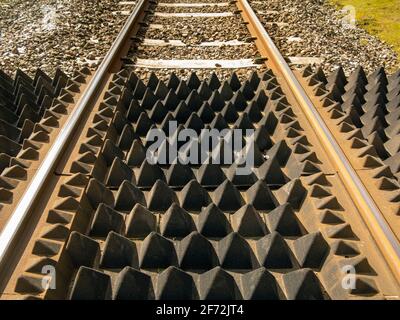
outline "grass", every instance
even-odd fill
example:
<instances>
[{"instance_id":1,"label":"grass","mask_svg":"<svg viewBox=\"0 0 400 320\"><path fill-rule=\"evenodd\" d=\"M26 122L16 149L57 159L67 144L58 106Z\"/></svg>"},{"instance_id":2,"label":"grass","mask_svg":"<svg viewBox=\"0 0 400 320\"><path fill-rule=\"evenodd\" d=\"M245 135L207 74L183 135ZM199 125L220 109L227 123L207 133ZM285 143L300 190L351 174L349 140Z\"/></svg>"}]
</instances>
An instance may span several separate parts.
<instances>
[{"instance_id":1,"label":"grass","mask_svg":"<svg viewBox=\"0 0 400 320\"><path fill-rule=\"evenodd\" d=\"M335 5L340 8L350 4L356 8L356 15L357 25L391 45L400 57L400 0L329 0Z\"/></svg>"}]
</instances>

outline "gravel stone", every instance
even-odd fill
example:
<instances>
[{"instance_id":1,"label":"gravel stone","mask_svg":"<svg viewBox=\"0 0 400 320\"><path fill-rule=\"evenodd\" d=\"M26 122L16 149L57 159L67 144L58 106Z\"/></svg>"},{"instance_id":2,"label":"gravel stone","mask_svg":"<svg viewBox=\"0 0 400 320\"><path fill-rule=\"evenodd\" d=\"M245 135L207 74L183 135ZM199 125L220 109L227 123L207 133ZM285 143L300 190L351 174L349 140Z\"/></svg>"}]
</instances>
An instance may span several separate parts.
<instances>
[{"instance_id":1,"label":"gravel stone","mask_svg":"<svg viewBox=\"0 0 400 320\"><path fill-rule=\"evenodd\" d=\"M119 0L39 0L35 1L19 0L0 1L0 69L11 75L18 67L32 76L37 67L52 75L58 66L70 76L74 70L87 66L94 69L98 66L118 33L127 16L121 15L118 11L127 10L125 6L118 6Z\"/></svg>"},{"instance_id":2,"label":"gravel stone","mask_svg":"<svg viewBox=\"0 0 400 320\"><path fill-rule=\"evenodd\" d=\"M339 12L325 0L273 0L261 1L249 0L252 7L258 14L266 29L278 47L285 56L323 57L322 67L327 71L332 71L341 65L348 74L360 64L368 73L384 65L389 71L395 71L400 65L398 57L390 45L369 34L363 29L351 26L343 21L344 13ZM287 23L287 25L280 25L276 23Z\"/></svg>"}]
</instances>

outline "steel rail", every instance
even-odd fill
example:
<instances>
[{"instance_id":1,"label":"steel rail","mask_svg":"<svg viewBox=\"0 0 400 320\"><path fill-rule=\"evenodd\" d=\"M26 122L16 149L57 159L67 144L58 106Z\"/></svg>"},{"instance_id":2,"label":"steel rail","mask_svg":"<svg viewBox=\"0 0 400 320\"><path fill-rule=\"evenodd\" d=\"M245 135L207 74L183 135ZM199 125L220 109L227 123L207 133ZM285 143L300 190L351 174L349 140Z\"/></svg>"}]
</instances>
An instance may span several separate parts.
<instances>
[{"instance_id":1,"label":"steel rail","mask_svg":"<svg viewBox=\"0 0 400 320\"><path fill-rule=\"evenodd\" d=\"M5 275L7 270L3 270L7 263L7 259L12 255L14 247L18 240L21 229L29 218L33 207L39 200L40 195L46 185L49 176L51 176L65 150L79 125L83 115L93 102L93 98L100 92L105 80L109 74L115 60L119 55L124 46L131 35L131 31L142 13L148 0L139 0L113 43L93 77L86 88L80 99L55 140L29 185L12 214L5 227L0 235L0 275Z\"/></svg>"},{"instance_id":2,"label":"steel rail","mask_svg":"<svg viewBox=\"0 0 400 320\"><path fill-rule=\"evenodd\" d=\"M253 36L257 36L256 44L260 52L266 53L269 62L273 64L284 78L299 105L316 133L319 140L327 153L331 158L348 192L351 196L363 219L381 251L384 256L387 263L398 281L400 282L400 245L399 240L392 230L351 164L343 151L312 102L301 85L278 49L257 17L247 0L238 0L237 4L245 21L249 23L248 27Z\"/></svg>"}]
</instances>

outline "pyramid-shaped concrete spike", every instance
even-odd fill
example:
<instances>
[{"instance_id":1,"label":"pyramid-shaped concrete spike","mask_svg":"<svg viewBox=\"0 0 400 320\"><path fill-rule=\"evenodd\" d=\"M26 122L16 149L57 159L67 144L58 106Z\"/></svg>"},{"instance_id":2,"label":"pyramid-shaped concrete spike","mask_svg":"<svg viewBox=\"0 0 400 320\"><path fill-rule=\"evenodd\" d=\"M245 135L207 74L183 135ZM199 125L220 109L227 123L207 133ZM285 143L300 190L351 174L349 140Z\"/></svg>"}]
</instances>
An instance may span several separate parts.
<instances>
[{"instance_id":1,"label":"pyramid-shaped concrete spike","mask_svg":"<svg viewBox=\"0 0 400 320\"><path fill-rule=\"evenodd\" d=\"M385 129L385 134L386 132L387 136L391 137L395 136L400 133L400 122L399 122L391 125Z\"/></svg>"},{"instance_id":2,"label":"pyramid-shaped concrete spike","mask_svg":"<svg viewBox=\"0 0 400 320\"><path fill-rule=\"evenodd\" d=\"M168 112L168 113L165 117L160 126L160 127L164 132L167 136L169 133L169 126L170 122L175 121L176 121L172 113L173 112Z\"/></svg>"},{"instance_id":3,"label":"pyramid-shaped concrete spike","mask_svg":"<svg viewBox=\"0 0 400 320\"><path fill-rule=\"evenodd\" d=\"M337 255L350 257L348 256L355 256L360 254L360 252L358 247L356 243L351 242L342 240L339 240L334 242L331 246L332 252Z\"/></svg>"},{"instance_id":4,"label":"pyramid-shaped concrete spike","mask_svg":"<svg viewBox=\"0 0 400 320\"><path fill-rule=\"evenodd\" d=\"M150 119L157 123L161 123L164 119L166 116L168 112L168 110L163 104L159 99L154 105L150 111L149 114Z\"/></svg>"},{"instance_id":5,"label":"pyramid-shaped concrete spike","mask_svg":"<svg viewBox=\"0 0 400 320\"><path fill-rule=\"evenodd\" d=\"M143 82L142 80L138 79L134 88L133 93L134 98L141 100L143 97L147 89L147 88Z\"/></svg>"},{"instance_id":6,"label":"pyramid-shaped concrete spike","mask_svg":"<svg viewBox=\"0 0 400 320\"><path fill-rule=\"evenodd\" d=\"M279 297L276 280L272 274L263 267L261 267L253 271L246 273L241 276L241 284L243 296L244 300L278 300Z\"/></svg>"},{"instance_id":7,"label":"pyramid-shaped concrete spike","mask_svg":"<svg viewBox=\"0 0 400 320\"><path fill-rule=\"evenodd\" d=\"M202 186L218 186L222 184L226 179L225 173L224 173L220 165L211 163L203 163L197 172L197 179Z\"/></svg>"},{"instance_id":8,"label":"pyramid-shaped concrete spike","mask_svg":"<svg viewBox=\"0 0 400 320\"><path fill-rule=\"evenodd\" d=\"M76 267L81 266L93 267L97 258L99 254L100 250L99 244L94 240L90 238L75 231L73 231L70 235L66 246L66 250L72 262ZM84 256L81 252L85 252Z\"/></svg>"},{"instance_id":9,"label":"pyramid-shaped concrete spike","mask_svg":"<svg viewBox=\"0 0 400 320\"><path fill-rule=\"evenodd\" d=\"M294 209L299 209L301 206L306 195L307 191L302 184L301 180L299 179L295 179L286 184L278 190L276 194L275 195L279 203L284 203L289 202Z\"/></svg>"},{"instance_id":10,"label":"pyramid-shaped concrete spike","mask_svg":"<svg viewBox=\"0 0 400 320\"><path fill-rule=\"evenodd\" d=\"M107 189L104 185L97 180L95 179L90 179L89 183L86 189L86 193L85 193L92 207L93 208L97 208L97 206L101 203L103 203L107 205L112 206L114 205L114 197L111 191Z\"/></svg>"},{"instance_id":11,"label":"pyramid-shaped concrete spike","mask_svg":"<svg viewBox=\"0 0 400 320\"><path fill-rule=\"evenodd\" d=\"M355 257L351 257L340 262L340 266L342 267L350 265L353 266L357 275L368 275L372 276L377 274L373 268L369 263L365 256L359 256Z\"/></svg>"},{"instance_id":12,"label":"pyramid-shaped concrete spike","mask_svg":"<svg viewBox=\"0 0 400 320\"><path fill-rule=\"evenodd\" d=\"M357 66L353 72L351 74L348 79L348 81L349 83L356 82L360 85L362 86L367 84L368 81L364 70L362 66Z\"/></svg>"},{"instance_id":13,"label":"pyramid-shaped concrete spike","mask_svg":"<svg viewBox=\"0 0 400 320\"><path fill-rule=\"evenodd\" d=\"M225 180L213 193L213 201L221 210L226 211L235 211L244 205L244 201L240 193L233 184L233 183L228 180Z\"/></svg>"},{"instance_id":14,"label":"pyramid-shaped concrete spike","mask_svg":"<svg viewBox=\"0 0 400 320\"><path fill-rule=\"evenodd\" d=\"M349 224L345 223L346 224L343 224L332 226L327 229L327 233L328 237L335 239L357 239L357 238Z\"/></svg>"},{"instance_id":15,"label":"pyramid-shaped concrete spike","mask_svg":"<svg viewBox=\"0 0 400 320\"><path fill-rule=\"evenodd\" d=\"M231 216L232 224L235 231L244 237L261 237L267 234L268 231L263 220L261 216L255 209L252 205L245 205Z\"/></svg>"},{"instance_id":16,"label":"pyramid-shaped concrete spike","mask_svg":"<svg viewBox=\"0 0 400 320\"><path fill-rule=\"evenodd\" d=\"M192 112L190 108L188 107L184 101L181 101L178 105L175 110L172 114L174 118L179 122L177 123L185 123L191 114Z\"/></svg>"},{"instance_id":17,"label":"pyramid-shaped concrete spike","mask_svg":"<svg viewBox=\"0 0 400 320\"><path fill-rule=\"evenodd\" d=\"M342 211L344 209L343 208L337 199L336 196L332 195L331 196L327 196L316 200L316 205L318 209L326 209Z\"/></svg>"},{"instance_id":18,"label":"pyramid-shaped concrete spike","mask_svg":"<svg viewBox=\"0 0 400 320\"><path fill-rule=\"evenodd\" d=\"M254 102L250 102L248 106L244 111L244 112L248 114L250 120L254 123L258 122L262 119L263 115L260 110L256 101L252 101Z\"/></svg>"},{"instance_id":19,"label":"pyramid-shaped concrete spike","mask_svg":"<svg viewBox=\"0 0 400 320\"><path fill-rule=\"evenodd\" d=\"M209 78L208 82L208 86L209 86L211 90L217 90L220 86L221 84L215 72L213 72Z\"/></svg>"},{"instance_id":20,"label":"pyramid-shaped concrete spike","mask_svg":"<svg viewBox=\"0 0 400 320\"><path fill-rule=\"evenodd\" d=\"M182 190L179 195L180 202L182 207L183 208L190 211L200 211L204 207L208 206L211 202L211 199L208 193L197 181L193 179L189 182L187 184Z\"/></svg>"},{"instance_id":21,"label":"pyramid-shaped concrete spike","mask_svg":"<svg viewBox=\"0 0 400 320\"><path fill-rule=\"evenodd\" d=\"M126 236L134 238L144 238L153 231L156 231L157 225L157 219L155 215L140 204L136 204L126 219Z\"/></svg>"},{"instance_id":22,"label":"pyramid-shaped concrete spike","mask_svg":"<svg viewBox=\"0 0 400 320\"><path fill-rule=\"evenodd\" d=\"M292 264L290 250L284 239L283 239L279 233L274 232L258 240L256 244L256 249L258 258L260 265L267 268L280 269L292 268Z\"/></svg>"},{"instance_id":23,"label":"pyramid-shaped concrete spike","mask_svg":"<svg viewBox=\"0 0 400 320\"><path fill-rule=\"evenodd\" d=\"M228 123L233 123L237 120L239 116L235 108L231 102L228 102L223 109L222 108L221 114Z\"/></svg>"},{"instance_id":24,"label":"pyramid-shaped concrete spike","mask_svg":"<svg viewBox=\"0 0 400 320\"><path fill-rule=\"evenodd\" d=\"M205 208L201 211L198 217L197 224L197 230L206 237L216 237L220 238L224 237L229 234L232 230L231 226L228 221L228 220L224 214L216 205L212 203Z\"/></svg>"},{"instance_id":25,"label":"pyramid-shaped concrete spike","mask_svg":"<svg viewBox=\"0 0 400 320\"><path fill-rule=\"evenodd\" d=\"M256 90L258 87L261 80L259 76L256 71L253 71L250 76L249 81L250 85L252 86L253 90Z\"/></svg>"},{"instance_id":26,"label":"pyramid-shaped concrete spike","mask_svg":"<svg viewBox=\"0 0 400 320\"><path fill-rule=\"evenodd\" d=\"M277 232L283 236L301 236L302 234L300 224L290 204L289 203L285 203L267 214L266 217L268 222L269 230Z\"/></svg>"},{"instance_id":27,"label":"pyramid-shaped concrete spike","mask_svg":"<svg viewBox=\"0 0 400 320\"><path fill-rule=\"evenodd\" d=\"M390 155L394 156L400 152L400 135L398 135L385 142L384 144L385 148L390 154Z\"/></svg>"},{"instance_id":28,"label":"pyramid-shaped concrete spike","mask_svg":"<svg viewBox=\"0 0 400 320\"><path fill-rule=\"evenodd\" d=\"M236 232L234 232L229 234L218 242L218 255L220 263L223 268L234 269L252 269L255 264L251 247L249 246L248 242Z\"/></svg>"},{"instance_id":29,"label":"pyramid-shaped concrete spike","mask_svg":"<svg viewBox=\"0 0 400 320\"><path fill-rule=\"evenodd\" d=\"M400 118L400 108L396 108L396 109L392 111L388 114L387 114L385 118L389 125L394 123L398 121Z\"/></svg>"},{"instance_id":30,"label":"pyramid-shaped concrete spike","mask_svg":"<svg viewBox=\"0 0 400 320\"><path fill-rule=\"evenodd\" d=\"M159 274L157 279L157 283L156 298L162 300L190 300L198 298L198 294L192 276L179 269L175 267L171 266Z\"/></svg>"},{"instance_id":31,"label":"pyramid-shaped concrete spike","mask_svg":"<svg viewBox=\"0 0 400 320\"><path fill-rule=\"evenodd\" d=\"M241 85L240 81L236 73L234 71L227 82L233 91L236 91L240 89Z\"/></svg>"},{"instance_id":32,"label":"pyramid-shaped concrete spike","mask_svg":"<svg viewBox=\"0 0 400 320\"><path fill-rule=\"evenodd\" d=\"M138 203L146 207L146 200L144 195L142 191L135 186L129 182L125 180L120 186L116 195L115 202L115 209L122 211L129 211Z\"/></svg>"},{"instance_id":33,"label":"pyramid-shaped concrete spike","mask_svg":"<svg viewBox=\"0 0 400 320\"><path fill-rule=\"evenodd\" d=\"M91 227L90 234L93 236L97 236L106 237L110 231L114 231L118 233L124 228L124 217L118 212L103 203L101 203L98 207L94 215Z\"/></svg>"},{"instance_id":34,"label":"pyramid-shaped concrete spike","mask_svg":"<svg viewBox=\"0 0 400 320\"><path fill-rule=\"evenodd\" d=\"M51 209L53 210L50 210L46 221L49 223L55 224L58 223L62 224L66 224L70 223L73 217L70 213Z\"/></svg>"},{"instance_id":35,"label":"pyramid-shaped concrete spike","mask_svg":"<svg viewBox=\"0 0 400 320\"><path fill-rule=\"evenodd\" d=\"M202 120L196 113L192 113L184 125L185 128L189 128L195 130L197 134L200 134L202 129L206 128Z\"/></svg>"},{"instance_id":36,"label":"pyramid-shaped concrete spike","mask_svg":"<svg viewBox=\"0 0 400 320\"><path fill-rule=\"evenodd\" d=\"M203 100L207 100L211 97L212 93L212 91L208 85L206 81L202 81L198 89L197 90L199 95L201 96Z\"/></svg>"},{"instance_id":37,"label":"pyramid-shaped concrete spike","mask_svg":"<svg viewBox=\"0 0 400 320\"><path fill-rule=\"evenodd\" d=\"M79 269L72 287L71 293L69 298L72 300L105 300L111 298L111 283L110 276L102 272L89 268L81 266Z\"/></svg>"},{"instance_id":38,"label":"pyramid-shaped concrete spike","mask_svg":"<svg viewBox=\"0 0 400 320\"><path fill-rule=\"evenodd\" d=\"M56 206L55 204L54 209L59 210L72 212L76 212L79 207L79 202L74 198L70 196L66 198L62 198L61 200L57 201ZM97 205L97 203L95 207L94 205L93 208L96 208Z\"/></svg>"},{"instance_id":39,"label":"pyramid-shaped concrete spike","mask_svg":"<svg viewBox=\"0 0 400 320\"><path fill-rule=\"evenodd\" d=\"M166 181L164 174L161 168L156 164L151 164L147 161L143 161L139 171L137 181L137 185L140 187L152 187L155 183L157 180Z\"/></svg>"},{"instance_id":40,"label":"pyramid-shaped concrete spike","mask_svg":"<svg viewBox=\"0 0 400 320\"><path fill-rule=\"evenodd\" d=\"M154 291L152 283L150 276L137 270L130 267L125 267L118 275L116 279L115 285L115 289L113 291L113 300L150 300L154 299Z\"/></svg>"},{"instance_id":41,"label":"pyramid-shaped concrete spike","mask_svg":"<svg viewBox=\"0 0 400 320\"><path fill-rule=\"evenodd\" d=\"M268 185L273 185L280 186L284 185L287 181L288 178L286 177L281 168L278 161L274 158L270 158L270 159L264 162L264 164L257 169L257 175L259 179L264 180L267 184Z\"/></svg>"},{"instance_id":42,"label":"pyramid-shaped concrete spike","mask_svg":"<svg viewBox=\"0 0 400 320\"><path fill-rule=\"evenodd\" d=\"M364 97L366 101L366 102L363 106L363 110L366 112L376 106L378 106L383 109L385 109L385 105L387 102L387 98L386 100L385 94L379 93L373 93L372 91L367 93L366 93Z\"/></svg>"},{"instance_id":43,"label":"pyramid-shaped concrete spike","mask_svg":"<svg viewBox=\"0 0 400 320\"><path fill-rule=\"evenodd\" d=\"M204 99L198 94L196 90L193 89L188 96L185 101L190 110L197 111L201 107Z\"/></svg>"},{"instance_id":44,"label":"pyramid-shaped concrete spike","mask_svg":"<svg viewBox=\"0 0 400 320\"><path fill-rule=\"evenodd\" d=\"M259 150L264 151L269 149L273 146L273 142L267 130L264 126L260 126L262 127L258 127L255 131L254 137L256 145L258 146Z\"/></svg>"},{"instance_id":45,"label":"pyramid-shaped concrete spike","mask_svg":"<svg viewBox=\"0 0 400 320\"><path fill-rule=\"evenodd\" d=\"M201 300L233 300L240 299L241 296L236 283L233 277L223 269L219 267L215 267L215 268L200 275L198 282L198 286Z\"/></svg>"},{"instance_id":46,"label":"pyramid-shaped concrete spike","mask_svg":"<svg viewBox=\"0 0 400 320\"><path fill-rule=\"evenodd\" d=\"M222 85L218 90L223 100L228 101L232 98L234 93L232 89L227 81L224 81L222 84Z\"/></svg>"},{"instance_id":47,"label":"pyramid-shaped concrete spike","mask_svg":"<svg viewBox=\"0 0 400 320\"><path fill-rule=\"evenodd\" d=\"M239 167L241 166L235 163L229 167L229 168L227 172L227 178L236 186L250 186L254 184L257 180L257 178L255 174L251 170L250 174L240 174Z\"/></svg>"},{"instance_id":48,"label":"pyramid-shaped concrete spike","mask_svg":"<svg viewBox=\"0 0 400 320\"><path fill-rule=\"evenodd\" d=\"M174 245L171 241L157 233L152 232L145 238L142 244L140 249L139 262L141 269L150 269L167 268L170 266L177 266L177 257Z\"/></svg>"},{"instance_id":49,"label":"pyramid-shaped concrete spike","mask_svg":"<svg viewBox=\"0 0 400 320\"><path fill-rule=\"evenodd\" d=\"M269 159L274 158L278 161L281 166L285 166L289 157L291 153L291 149L290 149L285 141L286 140L281 140L277 142L276 143L272 148L267 151L266 155L267 155Z\"/></svg>"},{"instance_id":50,"label":"pyramid-shaped concrete spike","mask_svg":"<svg viewBox=\"0 0 400 320\"><path fill-rule=\"evenodd\" d=\"M189 213L175 203L170 206L170 208L162 215L160 223L160 231L163 236L170 237L184 237L191 232L195 230L195 225L193 220Z\"/></svg>"},{"instance_id":51,"label":"pyramid-shaped concrete spike","mask_svg":"<svg viewBox=\"0 0 400 320\"><path fill-rule=\"evenodd\" d=\"M179 187L186 185L190 180L195 179L194 173L193 172L189 165L185 165L178 162L179 163L175 163L170 166L166 173L166 180L168 185L171 186L181 186Z\"/></svg>"},{"instance_id":52,"label":"pyramid-shaped concrete spike","mask_svg":"<svg viewBox=\"0 0 400 320\"><path fill-rule=\"evenodd\" d=\"M204 102L198 112L198 114L204 123L211 123L215 116L215 114L213 110L208 103L209 102Z\"/></svg>"},{"instance_id":53,"label":"pyramid-shaped concrete spike","mask_svg":"<svg viewBox=\"0 0 400 320\"><path fill-rule=\"evenodd\" d=\"M234 126L235 128L244 130L244 134L246 129L254 129L254 126L247 113L243 113L243 114L239 116L239 117L234 124Z\"/></svg>"},{"instance_id":54,"label":"pyramid-shaped concrete spike","mask_svg":"<svg viewBox=\"0 0 400 320\"><path fill-rule=\"evenodd\" d=\"M230 101L235 109L238 111L244 111L246 108L248 104L246 99L241 91L236 91Z\"/></svg>"},{"instance_id":55,"label":"pyramid-shaped concrete spike","mask_svg":"<svg viewBox=\"0 0 400 320\"><path fill-rule=\"evenodd\" d=\"M329 245L323 237L320 232L316 232L304 236L295 240L293 244L294 252L301 267L320 269L323 264L325 259L329 252Z\"/></svg>"},{"instance_id":56,"label":"pyramid-shaped concrete spike","mask_svg":"<svg viewBox=\"0 0 400 320\"><path fill-rule=\"evenodd\" d=\"M248 80L246 80L242 85L240 89L240 91L247 100L249 100L253 98L254 96L255 95L252 87Z\"/></svg>"},{"instance_id":57,"label":"pyramid-shaped concrete spike","mask_svg":"<svg viewBox=\"0 0 400 320\"><path fill-rule=\"evenodd\" d=\"M312 270L308 269L302 269L293 271L283 275L283 281L285 288L286 296L288 300L322 300L324 297L321 289L321 285L318 279Z\"/></svg>"},{"instance_id":58,"label":"pyramid-shaped concrete spike","mask_svg":"<svg viewBox=\"0 0 400 320\"><path fill-rule=\"evenodd\" d=\"M133 99L130 104L130 105L126 114L126 118L130 121L133 122L137 122L142 111L143 111L138 101L139 100Z\"/></svg>"},{"instance_id":59,"label":"pyramid-shaped concrete spike","mask_svg":"<svg viewBox=\"0 0 400 320\"><path fill-rule=\"evenodd\" d=\"M164 99L168 93L169 89L163 81L159 81L155 90L154 89L154 94L160 99Z\"/></svg>"},{"instance_id":60,"label":"pyramid-shaped concrete spike","mask_svg":"<svg viewBox=\"0 0 400 320\"><path fill-rule=\"evenodd\" d=\"M212 245L207 239L198 232L194 231L188 235L183 239L179 242L178 249L179 266L185 270L189 269L198 270L209 270L213 268L219 264L218 258Z\"/></svg>"},{"instance_id":61,"label":"pyramid-shaped concrete spike","mask_svg":"<svg viewBox=\"0 0 400 320\"><path fill-rule=\"evenodd\" d=\"M260 210L271 210L275 208L278 203L271 191L267 185L263 180L258 180L253 186L248 189L246 193L247 201L249 204L253 205L255 209Z\"/></svg>"},{"instance_id":62,"label":"pyramid-shaped concrete spike","mask_svg":"<svg viewBox=\"0 0 400 320\"><path fill-rule=\"evenodd\" d=\"M180 80L173 71L170 75L170 76L167 83L167 88L176 90L180 82Z\"/></svg>"},{"instance_id":63,"label":"pyramid-shaped concrete spike","mask_svg":"<svg viewBox=\"0 0 400 320\"><path fill-rule=\"evenodd\" d=\"M128 153L126 157L126 162L128 166L133 167L141 167L141 165L145 162L146 158L146 150L143 145L140 139L135 139L132 144Z\"/></svg>"},{"instance_id":64,"label":"pyramid-shaped concrete spike","mask_svg":"<svg viewBox=\"0 0 400 320\"><path fill-rule=\"evenodd\" d=\"M131 146L136 136L135 137L134 129L129 125L125 125L119 138L117 144L119 149L126 151L127 149L128 151Z\"/></svg>"},{"instance_id":65,"label":"pyramid-shaped concrete spike","mask_svg":"<svg viewBox=\"0 0 400 320\"><path fill-rule=\"evenodd\" d=\"M120 159L119 158L115 158L112 164L107 176L105 180L105 184L108 186L117 188L121 185L124 180L131 182L134 184L136 183L134 174L132 170Z\"/></svg>"},{"instance_id":66,"label":"pyramid-shaped concrete spike","mask_svg":"<svg viewBox=\"0 0 400 320\"><path fill-rule=\"evenodd\" d=\"M212 129L216 129L220 131L225 130L223 129L228 129L229 127L228 123L226 122L221 113L218 113L214 118L210 124L210 128Z\"/></svg>"},{"instance_id":67,"label":"pyramid-shaped concrete spike","mask_svg":"<svg viewBox=\"0 0 400 320\"><path fill-rule=\"evenodd\" d=\"M191 90L187 85L185 81L181 80L175 92L177 97L180 99L184 99L183 100L187 98L191 91Z\"/></svg>"},{"instance_id":68,"label":"pyramid-shaped concrete spike","mask_svg":"<svg viewBox=\"0 0 400 320\"><path fill-rule=\"evenodd\" d=\"M153 72L151 72L147 83L147 87L153 90L153 91L156 90L157 86L158 86L159 80L155 73Z\"/></svg>"},{"instance_id":69,"label":"pyramid-shaped concrete spike","mask_svg":"<svg viewBox=\"0 0 400 320\"><path fill-rule=\"evenodd\" d=\"M260 121L258 124L260 125L258 126L263 126L267 130L270 135L273 135L277 126L278 122L278 120L274 113L272 112L268 112Z\"/></svg>"},{"instance_id":70,"label":"pyramid-shaped concrete spike","mask_svg":"<svg viewBox=\"0 0 400 320\"><path fill-rule=\"evenodd\" d=\"M400 153L395 154L395 155L388 158L384 161L385 165L390 166L391 171L396 174L396 173L400 172Z\"/></svg>"},{"instance_id":71,"label":"pyramid-shaped concrete spike","mask_svg":"<svg viewBox=\"0 0 400 320\"><path fill-rule=\"evenodd\" d=\"M212 95L211 96L208 101L209 104L211 108L215 111L221 111L223 108L225 104L223 97L222 97L218 91L213 91Z\"/></svg>"},{"instance_id":72,"label":"pyramid-shaped concrete spike","mask_svg":"<svg viewBox=\"0 0 400 320\"><path fill-rule=\"evenodd\" d=\"M264 90L260 89L256 92L256 93L255 97L251 100L254 101L256 103L260 111L264 111L265 112L269 110L270 109L266 107L269 100L268 96L266 95Z\"/></svg>"},{"instance_id":73,"label":"pyramid-shaped concrete spike","mask_svg":"<svg viewBox=\"0 0 400 320\"><path fill-rule=\"evenodd\" d=\"M400 94L398 93L397 92L395 97L389 97L389 101L386 107L388 111L392 112L396 110L400 107Z\"/></svg>"},{"instance_id":74,"label":"pyramid-shaped concrete spike","mask_svg":"<svg viewBox=\"0 0 400 320\"><path fill-rule=\"evenodd\" d=\"M196 73L195 72L191 72L191 73L187 80L187 84L190 89L194 90L198 89L201 83Z\"/></svg>"},{"instance_id":75,"label":"pyramid-shaped concrete spike","mask_svg":"<svg viewBox=\"0 0 400 320\"><path fill-rule=\"evenodd\" d=\"M329 75L327 80L328 84L339 86L340 88L344 88L344 87L347 83L346 77L344 71L342 67L340 66Z\"/></svg>"},{"instance_id":76,"label":"pyramid-shaped concrete spike","mask_svg":"<svg viewBox=\"0 0 400 320\"><path fill-rule=\"evenodd\" d=\"M349 290L351 294L358 295L371 296L376 295L379 291L375 282L373 279L364 277L359 277L356 279L356 283L354 289Z\"/></svg>"},{"instance_id":77,"label":"pyramid-shaped concrete spike","mask_svg":"<svg viewBox=\"0 0 400 320\"><path fill-rule=\"evenodd\" d=\"M169 110L174 111L177 106L179 102L180 101L178 97L172 89L171 88L163 101L164 106Z\"/></svg>"},{"instance_id":78,"label":"pyramid-shaped concrete spike","mask_svg":"<svg viewBox=\"0 0 400 320\"><path fill-rule=\"evenodd\" d=\"M382 159L387 159L390 155L388 151L386 149L383 141L381 137L378 132L375 132L368 136L368 141L370 145L374 146L375 149L378 156Z\"/></svg>"},{"instance_id":79,"label":"pyramid-shaped concrete spike","mask_svg":"<svg viewBox=\"0 0 400 320\"><path fill-rule=\"evenodd\" d=\"M148 196L148 209L154 211L162 211L166 210L174 203L178 203L177 197L175 193L165 182L161 180L157 180L154 185L151 189Z\"/></svg>"},{"instance_id":80,"label":"pyramid-shaped concrete spike","mask_svg":"<svg viewBox=\"0 0 400 320\"><path fill-rule=\"evenodd\" d=\"M388 83L387 78L387 76L384 67L378 67L374 72L368 75L368 81L369 85L372 84L379 82L383 82L387 84Z\"/></svg>"},{"instance_id":81,"label":"pyramid-shaped concrete spike","mask_svg":"<svg viewBox=\"0 0 400 320\"><path fill-rule=\"evenodd\" d=\"M141 107L147 109L147 110L151 110L154 106L157 101L158 101L158 97L154 95L153 91L149 88L147 88L144 95L142 100L141 101Z\"/></svg>"},{"instance_id":82,"label":"pyramid-shaped concrete spike","mask_svg":"<svg viewBox=\"0 0 400 320\"><path fill-rule=\"evenodd\" d=\"M332 194L329 190L329 189L323 187L317 184L314 184L311 188L310 195L311 197L318 198L323 198L331 196Z\"/></svg>"},{"instance_id":83,"label":"pyramid-shaped concrete spike","mask_svg":"<svg viewBox=\"0 0 400 320\"><path fill-rule=\"evenodd\" d=\"M135 133L140 136L142 137L146 136L149 130L152 126L154 123L148 116L146 112L142 112L139 117L138 120L135 125Z\"/></svg>"},{"instance_id":84,"label":"pyramid-shaped concrete spike","mask_svg":"<svg viewBox=\"0 0 400 320\"><path fill-rule=\"evenodd\" d=\"M105 244L101 258L100 263L101 268L122 268L128 266L138 268L138 255L135 243L128 239L112 231L108 235Z\"/></svg>"}]
</instances>

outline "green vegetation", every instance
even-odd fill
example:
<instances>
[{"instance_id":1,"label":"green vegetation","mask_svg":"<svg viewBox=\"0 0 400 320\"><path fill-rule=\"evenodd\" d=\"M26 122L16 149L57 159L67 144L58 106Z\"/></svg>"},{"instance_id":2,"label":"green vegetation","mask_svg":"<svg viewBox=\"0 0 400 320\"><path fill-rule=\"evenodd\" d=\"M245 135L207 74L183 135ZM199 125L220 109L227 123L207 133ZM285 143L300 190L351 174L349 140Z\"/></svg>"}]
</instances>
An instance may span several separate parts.
<instances>
[{"instance_id":1,"label":"green vegetation","mask_svg":"<svg viewBox=\"0 0 400 320\"><path fill-rule=\"evenodd\" d=\"M358 26L366 30L371 34L375 35L389 44L393 46L395 51L400 55L400 0L329 0L338 7L342 7L348 5L354 6L356 10L356 18Z\"/></svg>"}]
</instances>

